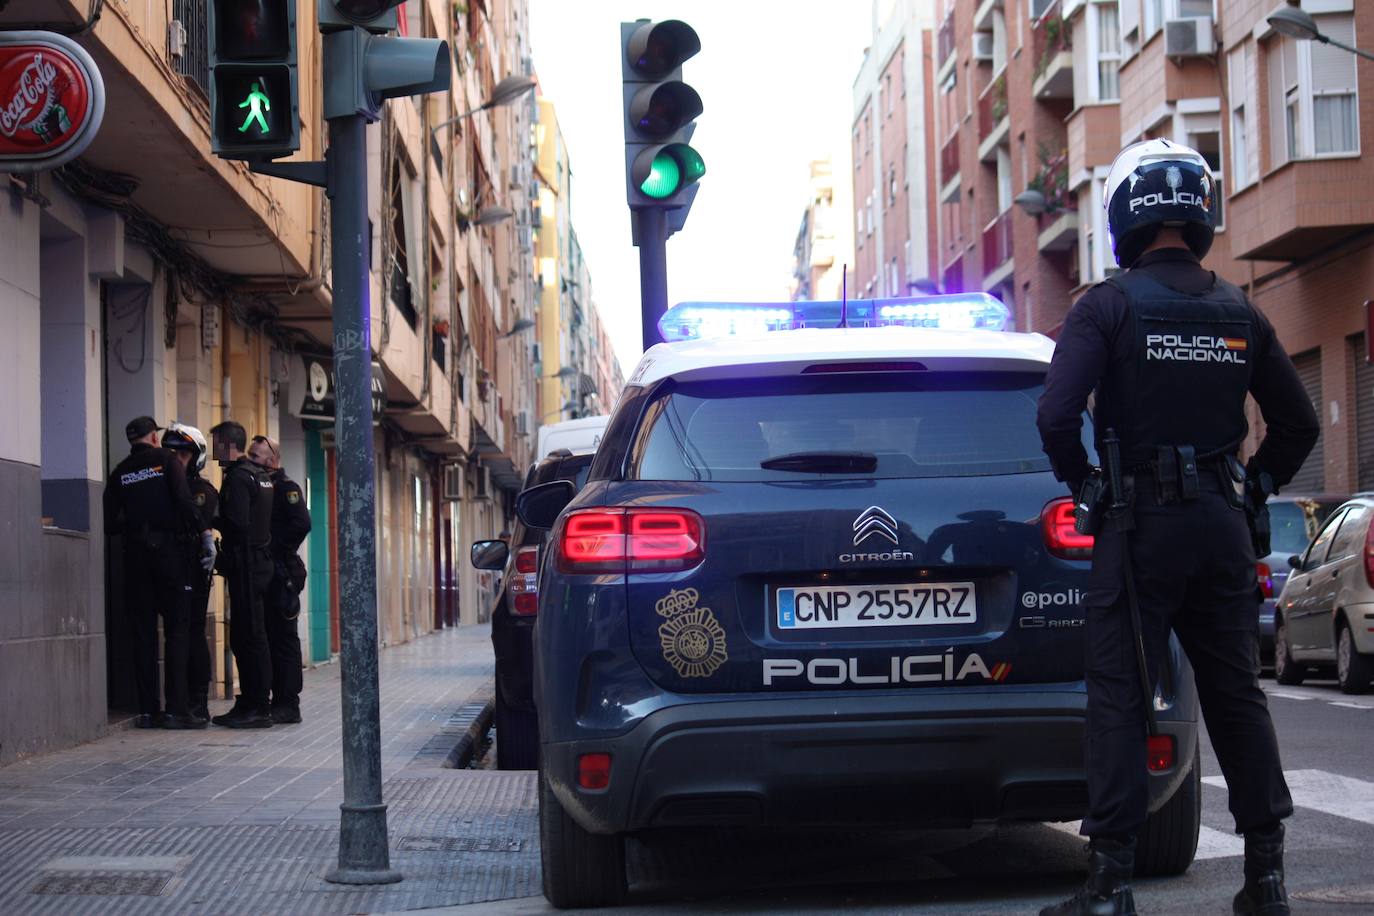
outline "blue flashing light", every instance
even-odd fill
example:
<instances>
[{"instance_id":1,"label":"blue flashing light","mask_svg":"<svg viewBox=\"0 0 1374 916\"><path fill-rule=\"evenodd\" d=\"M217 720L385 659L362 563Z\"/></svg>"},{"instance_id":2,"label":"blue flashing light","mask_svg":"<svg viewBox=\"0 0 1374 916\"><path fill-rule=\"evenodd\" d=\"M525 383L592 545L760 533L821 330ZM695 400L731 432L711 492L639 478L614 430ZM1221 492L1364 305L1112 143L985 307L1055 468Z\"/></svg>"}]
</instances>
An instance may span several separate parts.
<instances>
[{"instance_id":1,"label":"blue flashing light","mask_svg":"<svg viewBox=\"0 0 1374 916\"><path fill-rule=\"evenodd\" d=\"M760 334L771 331L804 328L839 328L842 314L846 327L914 327L962 330L1006 330L1012 315L1003 303L991 295L978 292L943 295L838 301L807 301L782 303L702 302L681 303L666 311L658 323L661 338L667 342Z\"/></svg>"}]
</instances>

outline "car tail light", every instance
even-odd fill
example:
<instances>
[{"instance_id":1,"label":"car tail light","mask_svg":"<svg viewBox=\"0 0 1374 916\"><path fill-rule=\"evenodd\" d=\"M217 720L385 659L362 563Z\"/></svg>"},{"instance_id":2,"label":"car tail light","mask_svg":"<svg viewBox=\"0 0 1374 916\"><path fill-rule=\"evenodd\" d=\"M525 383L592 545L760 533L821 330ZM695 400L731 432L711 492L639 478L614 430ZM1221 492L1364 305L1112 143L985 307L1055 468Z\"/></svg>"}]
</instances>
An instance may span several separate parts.
<instances>
[{"instance_id":1,"label":"car tail light","mask_svg":"<svg viewBox=\"0 0 1374 916\"><path fill-rule=\"evenodd\" d=\"M1041 520L1042 531L1046 547L1052 555L1065 559L1091 559L1094 542L1093 536L1077 534L1074 525L1074 503L1071 498L1065 497L1049 501L1042 511Z\"/></svg>"},{"instance_id":2,"label":"car tail light","mask_svg":"<svg viewBox=\"0 0 1374 916\"><path fill-rule=\"evenodd\" d=\"M1156 735L1147 738L1147 769L1154 772L1170 770L1174 765L1175 755L1175 741L1172 735Z\"/></svg>"},{"instance_id":3,"label":"car tail light","mask_svg":"<svg viewBox=\"0 0 1374 916\"><path fill-rule=\"evenodd\" d=\"M673 571L687 569L699 564L704 557L704 525L699 515L689 510L665 508L608 508L581 510L569 514L564 522L559 539L559 564L562 571L578 573L599 572Z\"/></svg>"},{"instance_id":4,"label":"car tail light","mask_svg":"<svg viewBox=\"0 0 1374 916\"><path fill-rule=\"evenodd\" d=\"M1367 529L1364 548L1364 570L1367 583L1371 588L1374 588L1374 525L1370 525Z\"/></svg>"},{"instance_id":5,"label":"car tail light","mask_svg":"<svg viewBox=\"0 0 1374 916\"><path fill-rule=\"evenodd\" d=\"M1274 593L1272 571L1269 565L1263 562L1256 562L1256 569L1257 578L1263 597L1269 599L1274 597Z\"/></svg>"},{"instance_id":6,"label":"car tail light","mask_svg":"<svg viewBox=\"0 0 1374 916\"><path fill-rule=\"evenodd\" d=\"M607 753L591 753L580 755L578 762L578 784L580 788L593 791L607 790L610 780L610 773L611 755Z\"/></svg>"},{"instance_id":7,"label":"car tail light","mask_svg":"<svg viewBox=\"0 0 1374 916\"><path fill-rule=\"evenodd\" d=\"M530 546L520 548L516 554L515 563L515 569L517 573L532 574L537 572L538 546Z\"/></svg>"}]
</instances>

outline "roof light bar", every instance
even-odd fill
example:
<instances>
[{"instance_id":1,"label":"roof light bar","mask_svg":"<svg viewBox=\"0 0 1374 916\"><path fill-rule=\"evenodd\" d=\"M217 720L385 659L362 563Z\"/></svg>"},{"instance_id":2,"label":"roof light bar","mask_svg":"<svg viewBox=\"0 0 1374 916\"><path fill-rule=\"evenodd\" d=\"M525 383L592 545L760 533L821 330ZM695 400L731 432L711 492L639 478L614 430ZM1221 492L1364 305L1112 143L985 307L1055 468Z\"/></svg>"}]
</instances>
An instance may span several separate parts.
<instances>
[{"instance_id":1,"label":"roof light bar","mask_svg":"<svg viewBox=\"0 0 1374 916\"><path fill-rule=\"evenodd\" d=\"M667 342L735 336L750 336L771 331L804 328L839 328L843 319L845 327L917 327L962 330L1006 330L1011 318L1010 312L1002 302L985 293L958 294L841 301L807 301L782 303L706 302L681 303L669 309L658 322L661 338Z\"/></svg>"}]
</instances>

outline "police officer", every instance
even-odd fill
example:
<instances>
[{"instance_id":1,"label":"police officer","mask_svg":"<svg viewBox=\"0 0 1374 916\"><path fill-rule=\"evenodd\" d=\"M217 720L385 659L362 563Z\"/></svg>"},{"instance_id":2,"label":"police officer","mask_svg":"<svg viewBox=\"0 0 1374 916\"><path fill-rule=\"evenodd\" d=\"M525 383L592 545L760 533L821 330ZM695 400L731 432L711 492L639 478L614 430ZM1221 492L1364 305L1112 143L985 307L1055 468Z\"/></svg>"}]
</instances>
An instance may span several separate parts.
<instances>
[{"instance_id":1,"label":"police officer","mask_svg":"<svg viewBox=\"0 0 1374 916\"><path fill-rule=\"evenodd\" d=\"M211 657L206 635L206 625L213 570L198 563L190 572L187 680L191 714L209 723L208 697L211 674ZM205 438L197 428L174 421L165 431L162 440L163 447L173 451L186 471L187 483L203 529L208 531L212 528L218 511L218 494L214 486L201 475L207 462L208 450Z\"/></svg>"},{"instance_id":2,"label":"police officer","mask_svg":"<svg viewBox=\"0 0 1374 916\"><path fill-rule=\"evenodd\" d=\"M195 560L195 546L199 546L201 570L213 567L215 546L212 533L197 515L182 466L171 451L158 447L158 426L152 418L142 415L125 425L132 452L111 471L103 498L107 532L124 536L124 572L129 613L134 629L134 664L140 715L136 727L200 728L206 724L191 715L187 690L188 565ZM166 716L161 716L157 678L157 614L164 618Z\"/></svg>"},{"instance_id":3,"label":"police officer","mask_svg":"<svg viewBox=\"0 0 1374 916\"><path fill-rule=\"evenodd\" d=\"M271 682L271 660L266 634L264 596L273 574L269 540L274 490L265 470L249 460L245 452L247 437L242 424L226 420L211 429L215 457L225 469L221 488L218 523L223 539L224 568L230 595L230 643L239 669L240 693L230 712L211 718L213 723L233 728L264 728L272 726L268 694Z\"/></svg>"},{"instance_id":4,"label":"police officer","mask_svg":"<svg viewBox=\"0 0 1374 916\"><path fill-rule=\"evenodd\" d=\"M267 470L274 487L274 498L271 529L271 548L274 570L273 578L268 587L265 606L267 636L272 658L271 716L275 724L292 724L301 722L299 698L303 683L303 659L297 624L300 608L299 596L305 585L306 569L298 553L299 547L311 530L311 520L300 486L289 478L281 467L279 445L267 436L255 436L249 447L249 458Z\"/></svg>"},{"instance_id":5,"label":"police officer","mask_svg":"<svg viewBox=\"0 0 1374 916\"><path fill-rule=\"evenodd\" d=\"M1283 819L1293 812L1271 720L1258 682L1256 558L1237 490L1248 474L1250 489L1272 491L1292 479L1320 432L1314 410L1270 323L1237 288L1199 265L1212 243L1216 185L1201 154L1163 139L1130 145L1117 156L1106 181L1105 206L1114 255L1126 271L1093 288L1076 303L1065 320L1039 406L1038 428L1055 472L1076 494L1094 472L1080 438L1083 410L1095 390L1094 429L1100 454L1106 429L1116 432L1134 507L1098 531L1086 599L1087 763L1089 810L1081 829L1090 839L1090 875L1072 899L1042 910L1042 916L1134 914L1131 887L1135 843L1147 813L1146 719L1125 578L1133 566L1150 684L1155 678L1172 628L1192 663L1206 725L1228 786L1237 831L1245 835L1244 886L1232 902L1235 914L1288 914L1283 878ZM1265 437L1245 468L1234 457L1247 434L1244 403L1253 394L1266 421Z\"/></svg>"}]
</instances>

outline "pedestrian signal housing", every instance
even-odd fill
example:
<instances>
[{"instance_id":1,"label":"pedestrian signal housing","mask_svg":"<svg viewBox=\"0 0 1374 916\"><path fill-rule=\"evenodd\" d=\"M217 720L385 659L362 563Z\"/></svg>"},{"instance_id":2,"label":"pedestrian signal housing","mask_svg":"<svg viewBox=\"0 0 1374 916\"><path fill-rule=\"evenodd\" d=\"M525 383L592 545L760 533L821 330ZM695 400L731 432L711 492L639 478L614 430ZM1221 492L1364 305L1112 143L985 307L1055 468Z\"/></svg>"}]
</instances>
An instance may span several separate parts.
<instances>
[{"instance_id":1,"label":"pedestrian signal housing","mask_svg":"<svg viewBox=\"0 0 1374 916\"><path fill-rule=\"evenodd\" d=\"M444 91L450 87L451 59L447 43L440 39L391 37L383 34L397 27L397 8L404 0L317 0L317 16L325 43L325 62L323 107L325 119L362 114L370 121L378 121L384 99Z\"/></svg>"},{"instance_id":2,"label":"pedestrian signal housing","mask_svg":"<svg viewBox=\"0 0 1374 916\"><path fill-rule=\"evenodd\" d=\"M706 173L704 158L688 143L704 106L697 91L681 80L681 64L701 50L700 40L691 25L676 19L657 22L643 20L621 24L622 71L627 199L631 209L669 209L690 208L695 183Z\"/></svg>"},{"instance_id":3,"label":"pedestrian signal housing","mask_svg":"<svg viewBox=\"0 0 1374 916\"><path fill-rule=\"evenodd\" d=\"M298 103L296 3L253 0L209 0L209 95L211 118L212 152L224 158L266 160L289 156L300 148Z\"/></svg>"}]
</instances>

